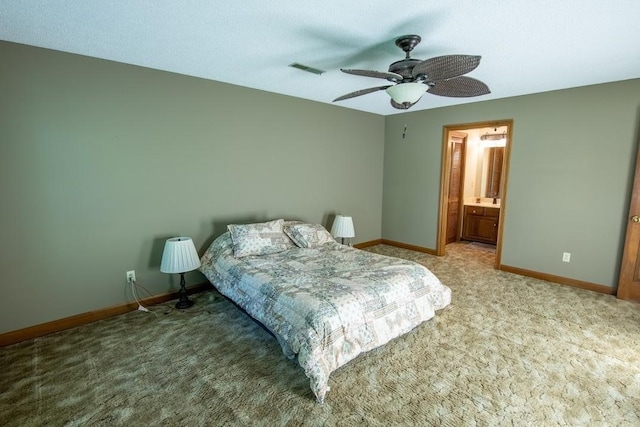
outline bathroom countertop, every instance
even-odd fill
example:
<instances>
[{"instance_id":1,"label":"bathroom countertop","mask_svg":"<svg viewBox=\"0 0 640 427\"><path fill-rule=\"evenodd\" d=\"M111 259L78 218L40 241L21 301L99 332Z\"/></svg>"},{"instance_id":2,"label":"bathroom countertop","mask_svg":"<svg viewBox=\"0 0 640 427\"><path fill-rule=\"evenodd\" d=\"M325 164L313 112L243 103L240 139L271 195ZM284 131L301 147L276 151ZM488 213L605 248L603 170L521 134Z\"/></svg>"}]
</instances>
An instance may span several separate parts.
<instances>
[{"instance_id":1,"label":"bathroom countertop","mask_svg":"<svg viewBox=\"0 0 640 427\"><path fill-rule=\"evenodd\" d=\"M483 207L500 208L500 204L495 204L488 202L484 202L478 203L472 202L474 203L465 203L465 206L472 206Z\"/></svg>"}]
</instances>

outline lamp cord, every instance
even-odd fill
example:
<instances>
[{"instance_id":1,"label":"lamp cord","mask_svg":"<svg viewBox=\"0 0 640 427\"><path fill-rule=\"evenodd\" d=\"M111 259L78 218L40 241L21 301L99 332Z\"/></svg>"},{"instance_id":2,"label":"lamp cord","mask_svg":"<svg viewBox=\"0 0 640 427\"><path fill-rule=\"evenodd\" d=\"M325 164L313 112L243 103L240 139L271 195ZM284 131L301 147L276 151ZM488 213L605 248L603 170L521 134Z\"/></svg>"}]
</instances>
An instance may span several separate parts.
<instances>
[{"instance_id":1,"label":"lamp cord","mask_svg":"<svg viewBox=\"0 0 640 427\"><path fill-rule=\"evenodd\" d=\"M152 311L147 308L143 306L139 299L136 291L137 287L139 287L146 291L149 296L153 295L143 286L139 284L134 280L131 280L132 288L132 293L136 302L137 302L139 311L148 312L154 313L157 318L158 314L154 311Z\"/></svg>"},{"instance_id":2,"label":"lamp cord","mask_svg":"<svg viewBox=\"0 0 640 427\"><path fill-rule=\"evenodd\" d=\"M153 313L157 317L159 317L157 311L149 309L143 306L136 291L137 288L140 288L146 292L146 294L152 297L154 296L149 290L134 280L131 280L132 288L132 293L136 302L138 305L138 310L144 312ZM212 312L206 309L202 310L190 310L186 312L185 311L176 309L172 306L163 304L162 307L170 309L162 314L167 314L172 311L192 314L205 313L212 314Z\"/></svg>"}]
</instances>

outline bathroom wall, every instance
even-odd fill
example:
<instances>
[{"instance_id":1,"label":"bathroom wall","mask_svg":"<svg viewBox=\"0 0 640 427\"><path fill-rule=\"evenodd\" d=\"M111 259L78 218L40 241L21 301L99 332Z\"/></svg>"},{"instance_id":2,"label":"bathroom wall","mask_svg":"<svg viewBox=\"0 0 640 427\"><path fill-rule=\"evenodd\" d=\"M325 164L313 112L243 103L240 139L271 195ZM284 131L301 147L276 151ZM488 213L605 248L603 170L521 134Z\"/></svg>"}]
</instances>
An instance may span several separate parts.
<instances>
[{"instance_id":1,"label":"bathroom wall","mask_svg":"<svg viewBox=\"0 0 640 427\"><path fill-rule=\"evenodd\" d=\"M467 134L465 158L465 166L464 187L463 196L465 203L470 203L477 202L478 197L482 203L492 203L493 199L484 197L486 181L486 174L487 160L485 156L485 148L487 144L481 140L481 135L488 133L501 133L506 132L506 127L500 127L498 128L481 128L464 130L459 132ZM489 142L497 142L495 141L486 141Z\"/></svg>"}]
</instances>

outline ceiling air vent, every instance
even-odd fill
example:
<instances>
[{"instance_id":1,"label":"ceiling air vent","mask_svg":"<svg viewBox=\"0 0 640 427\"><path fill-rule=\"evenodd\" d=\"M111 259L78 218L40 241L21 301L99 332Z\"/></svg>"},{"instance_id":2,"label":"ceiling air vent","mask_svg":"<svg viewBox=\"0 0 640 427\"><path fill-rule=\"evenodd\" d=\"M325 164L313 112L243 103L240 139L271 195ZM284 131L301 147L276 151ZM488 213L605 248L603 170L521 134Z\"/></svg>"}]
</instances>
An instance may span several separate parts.
<instances>
[{"instance_id":1,"label":"ceiling air vent","mask_svg":"<svg viewBox=\"0 0 640 427\"><path fill-rule=\"evenodd\" d=\"M325 71L298 63L293 62L295 63L289 64L289 66L295 68L311 73L319 75L323 74Z\"/></svg>"}]
</instances>

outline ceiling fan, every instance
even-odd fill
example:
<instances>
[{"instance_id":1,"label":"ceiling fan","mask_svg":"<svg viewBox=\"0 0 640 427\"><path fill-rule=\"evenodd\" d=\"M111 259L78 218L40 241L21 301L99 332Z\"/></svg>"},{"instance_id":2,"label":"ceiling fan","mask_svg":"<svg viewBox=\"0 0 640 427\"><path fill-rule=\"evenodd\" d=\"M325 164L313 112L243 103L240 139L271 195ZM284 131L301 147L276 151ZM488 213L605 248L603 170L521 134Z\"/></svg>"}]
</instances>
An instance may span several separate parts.
<instances>
[{"instance_id":1,"label":"ceiling fan","mask_svg":"<svg viewBox=\"0 0 640 427\"><path fill-rule=\"evenodd\" d=\"M490 90L486 84L476 79L464 76L473 70L479 65L481 56L473 55L446 55L423 60L411 58L410 54L414 47L420 43L421 37L417 35L406 35L396 39L395 44L406 53L405 59L392 63L387 72L353 69L340 69L345 73L363 76L386 79L394 84L358 90L336 98L333 102L339 101L383 90L391 96L391 105L398 109L408 109L416 103L425 92L436 95L450 97L471 97L489 94Z\"/></svg>"}]
</instances>

